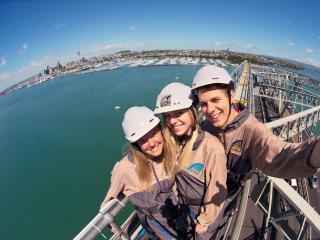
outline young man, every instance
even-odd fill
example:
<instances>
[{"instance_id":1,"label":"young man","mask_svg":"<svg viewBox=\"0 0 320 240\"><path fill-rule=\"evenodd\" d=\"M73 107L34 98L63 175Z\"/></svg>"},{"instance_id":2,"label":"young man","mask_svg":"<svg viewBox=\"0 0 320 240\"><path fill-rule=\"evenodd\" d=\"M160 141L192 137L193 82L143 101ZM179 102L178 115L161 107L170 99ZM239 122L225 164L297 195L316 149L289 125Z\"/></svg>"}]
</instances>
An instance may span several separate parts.
<instances>
[{"instance_id":1,"label":"young man","mask_svg":"<svg viewBox=\"0 0 320 240\"><path fill-rule=\"evenodd\" d=\"M236 180L240 179L252 169L256 168L268 175L281 178L298 178L313 175L320 166L320 142L319 137L313 138L301 143L290 143L284 142L254 117L245 107L240 104L233 106L234 96L234 86L232 78L225 69L213 65L209 65L200 69L196 74L193 80L192 89L199 101L201 110L207 119L202 124L203 129L218 137L223 144L227 155L227 167L230 172L228 179L229 181L230 176Z\"/></svg>"}]
</instances>

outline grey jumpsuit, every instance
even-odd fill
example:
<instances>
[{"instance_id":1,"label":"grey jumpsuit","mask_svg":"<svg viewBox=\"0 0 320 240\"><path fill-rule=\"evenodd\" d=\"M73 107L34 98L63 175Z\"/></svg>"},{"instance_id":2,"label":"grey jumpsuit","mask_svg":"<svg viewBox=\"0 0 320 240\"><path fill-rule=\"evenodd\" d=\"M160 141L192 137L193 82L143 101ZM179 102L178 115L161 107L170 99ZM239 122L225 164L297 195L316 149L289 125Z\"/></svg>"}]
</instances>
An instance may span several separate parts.
<instances>
[{"instance_id":1,"label":"grey jumpsuit","mask_svg":"<svg viewBox=\"0 0 320 240\"><path fill-rule=\"evenodd\" d=\"M178 201L176 196L173 191L174 182L168 178L164 170L162 163L157 163L150 160L153 167L152 182L152 189L150 192L141 189L138 177L135 171L135 166L134 161L130 153L119 162L118 161L112 170L111 185L105 198L104 202L117 197L122 192L135 207L138 213L138 215L144 227L153 238L168 239L173 239L178 238L176 230L176 219L178 215Z\"/></svg>"},{"instance_id":2,"label":"grey jumpsuit","mask_svg":"<svg viewBox=\"0 0 320 240\"><path fill-rule=\"evenodd\" d=\"M210 239L215 232L221 220L219 220L223 215L224 203L227 195L226 180L227 176L226 161L226 156L223 146L217 138L201 130L195 142L191 154L190 161L185 168L178 168L176 175L176 181L178 193L182 199L182 203L187 205L190 211L189 214L193 221L201 224L201 226L208 227L206 232L202 234L196 234L196 239Z\"/></svg>"}]
</instances>

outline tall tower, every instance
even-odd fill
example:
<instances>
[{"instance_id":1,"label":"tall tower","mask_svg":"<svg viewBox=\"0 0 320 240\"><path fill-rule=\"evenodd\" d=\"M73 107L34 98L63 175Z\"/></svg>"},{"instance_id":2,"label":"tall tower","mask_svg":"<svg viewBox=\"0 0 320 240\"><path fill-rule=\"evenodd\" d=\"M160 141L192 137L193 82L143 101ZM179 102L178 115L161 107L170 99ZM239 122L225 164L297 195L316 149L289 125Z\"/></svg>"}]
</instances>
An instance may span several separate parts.
<instances>
[{"instance_id":1,"label":"tall tower","mask_svg":"<svg viewBox=\"0 0 320 240\"><path fill-rule=\"evenodd\" d=\"M78 58L79 64L80 62L80 53L79 48L77 52Z\"/></svg>"}]
</instances>

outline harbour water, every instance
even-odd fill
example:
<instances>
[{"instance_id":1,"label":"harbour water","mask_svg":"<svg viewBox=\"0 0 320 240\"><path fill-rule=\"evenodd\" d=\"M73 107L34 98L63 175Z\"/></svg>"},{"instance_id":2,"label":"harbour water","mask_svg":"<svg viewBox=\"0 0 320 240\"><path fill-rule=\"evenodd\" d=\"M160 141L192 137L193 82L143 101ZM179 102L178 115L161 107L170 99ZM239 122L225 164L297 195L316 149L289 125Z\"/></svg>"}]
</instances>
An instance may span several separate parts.
<instances>
[{"instance_id":1,"label":"harbour water","mask_svg":"<svg viewBox=\"0 0 320 240\"><path fill-rule=\"evenodd\" d=\"M108 188L111 171L115 162L121 158L125 143L121 127L121 120L126 109L134 105L145 105L153 109L155 104L156 96L165 85L174 81L182 82L190 85L193 76L200 66L160 66L154 67L124 68L65 77L49 81L44 84L16 91L6 96L0 98L0 207L0 239L72 239L89 221L96 214Z\"/></svg>"},{"instance_id":2,"label":"harbour water","mask_svg":"<svg viewBox=\"0 0 320 240\"><path fill-rule=\"evenodd\" d=\"M192 77L199 67L195 66L168 67L123 68L110 71L104 71L72 76L54 80L26 89L19 90L0 98L0 150L1 154L0 167L0 213L0 239L70 239L78 233L97 212L109 183L110 173L115 162L120 159L122 155L121 151L125 143L121 127L122 118L126 109L133 105L146 105L150 107L154 107L156 95L168 82L177 81L191 83ZM114 109L117 105L121 109Z\"/></svg>"}]
</instances>

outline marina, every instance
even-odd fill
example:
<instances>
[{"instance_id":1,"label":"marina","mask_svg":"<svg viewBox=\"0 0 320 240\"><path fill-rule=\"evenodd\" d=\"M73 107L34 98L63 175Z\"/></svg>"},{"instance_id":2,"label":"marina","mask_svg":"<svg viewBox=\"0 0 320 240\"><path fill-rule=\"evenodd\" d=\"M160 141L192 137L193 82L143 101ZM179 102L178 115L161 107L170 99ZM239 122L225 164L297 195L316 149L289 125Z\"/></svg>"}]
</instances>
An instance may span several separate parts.
<instances>
[{"instance_id":1,"label":"marina","mask_svg":"<svg viewBox=\"0 0 320 240\"><path fill-rule=\"evenodd\" d=\"M38 74L26 80L12 86L2 91L0 95L5 95L9 93L22 88L29 87L51 80L70 75L79 74L85 74L93 72L112 70L124 67L136 67L159 66L169 66L192 65L197 66L210 65L215 65L221 67L236 67L240 64L239 60L244 59L249 59L256 63L252 65L258 70L262 68L269 69L268 74L272 74L273 67L269 66L279 66L291 68L294 70L301 69L300 65L261 56L251 55L226 51L193 51L185 50L183 51L173 50L171 51L151 51L135 52L125 51L101 57L94 57L87 59L83 57L78 61L72 61L63 66L58 62L57 66L53 67L48 67ZM303 80L305 84L315 88L319 87L319 81L291 71L290 75L299 75L300 80ZM290 70L280 70L283 72L287 72Z\"/></svg>"}]
</instances>

